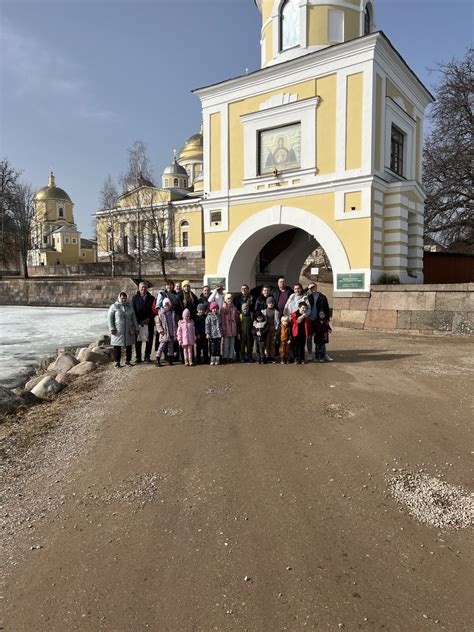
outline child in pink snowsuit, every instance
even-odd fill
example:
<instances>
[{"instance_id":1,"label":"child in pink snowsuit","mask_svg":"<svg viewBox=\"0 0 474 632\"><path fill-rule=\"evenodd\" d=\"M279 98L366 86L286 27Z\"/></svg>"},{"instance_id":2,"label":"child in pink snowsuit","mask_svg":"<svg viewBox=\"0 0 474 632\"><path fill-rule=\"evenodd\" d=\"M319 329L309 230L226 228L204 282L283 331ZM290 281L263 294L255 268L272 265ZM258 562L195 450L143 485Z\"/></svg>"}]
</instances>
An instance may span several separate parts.
<instances>
[{"instance_id":1,"label":"child in pink snowsuit","mask_svg":"<svg viewBox=\"0 0 474 632\"><path fill-rule=\"evenodd\" d=\"M193 347L196 341L195 328L194 322L191 318L191 314L189 309L184 309L183 314L183 319L178 322L177 338L180 345L183 349L185 366L193 366L192 358L193 352Z\"/></svg>"}]
</instances>

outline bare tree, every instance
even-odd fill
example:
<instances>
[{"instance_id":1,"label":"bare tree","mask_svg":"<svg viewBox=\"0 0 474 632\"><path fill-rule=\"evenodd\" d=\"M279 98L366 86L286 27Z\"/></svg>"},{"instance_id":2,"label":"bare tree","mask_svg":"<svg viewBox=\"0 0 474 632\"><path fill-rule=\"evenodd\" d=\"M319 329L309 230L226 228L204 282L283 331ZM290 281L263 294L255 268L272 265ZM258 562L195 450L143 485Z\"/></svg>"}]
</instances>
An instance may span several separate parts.
<instances>
[{"instance_id":1,"label":"bare tree","mask_svg":"<svg viewBox=\"0 0 474 632\"><path fill-rule=\"evenodd\" d=\"M100 207L102 211L101 220L102 229L105 231L106 249L110 252L111 268L111 275L115 278L115 255L119 249L116 241L117 237L114 216L114 210L116 206L119 195L111 176L108 174L105 179L101 190L99 196Z\"/></svg>"},{"instance_id":2,"label":"bare tree","mask_svg":"<svg viewBox=\"0 0 474 632\"><path fill-rule=\"evenodd\" d=\"M431 117L433 128L426 140L423 154L424 184L427 195L425 206L425 234L441 242L450 250L461 250L474 253L474 230L472 157L473 115L472 111L473 95L472 90L474 58L473 50L469 50L463 59L454 59L448 63L439 65L438 70L441 74L441 80L435 92L437 100L432 108Z\"/></svg>"},{"instance_id":3,"label":"bare tree","mask_svg":"<svg viewBox=\"0 0 474 632\"><path fill-rule=\"evenodd\" d=\"M21 173L13 167L8 159L6 158L0 160L0 260L1 269L5 270L7 266L7 262L16 259L15 242L15 229L9 212L13 201L15 190L20 177Z\"/></svg>"},{"instance_id":4,"label":"bare tree","mask_svg":"<svg viewBox=\"0 0 474 632\"><path fill-rule=\"evenodd\" d=\"M27 265L28 253L31 248L31 242L32 226L35 214L34 193L29 183L20 182L15 185L13 197L9 212L14 227L16 244L20 259L20 270L23 278L28 278L28 269Z\"/></svg>"},{"instance_id":5,"label":"bare tree","mask_svg":"<svg viewBox=\"0 0 474 632\"><path fill-rule=\"evenodd\" d=\"M166 262L170 256L170 250L172 238L172 230L171 228L174 224L172 215L173 211L172 206L167 198L160 189L154 189L150 191L148 203L145 214L146 220L151 228L154 239L153 249L148 251L147 258L152 259L158 259L163 277L166 277Z\"/></svg>"}]
</instances>

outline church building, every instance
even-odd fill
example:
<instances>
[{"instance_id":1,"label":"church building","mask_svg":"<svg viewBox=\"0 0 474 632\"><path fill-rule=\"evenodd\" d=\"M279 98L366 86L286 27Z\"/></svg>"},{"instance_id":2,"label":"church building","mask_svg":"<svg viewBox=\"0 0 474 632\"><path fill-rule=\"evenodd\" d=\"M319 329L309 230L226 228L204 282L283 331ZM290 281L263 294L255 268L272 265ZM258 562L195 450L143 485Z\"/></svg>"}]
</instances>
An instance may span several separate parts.
<instances>
[{"instance_id":1,"label":"church building","mask_svg":"<svg viewBox=\"0 0 474 632\"><path fill-rule=\"evenodd\" d=\"M205 257L205 281L212 285L220 280L231 291L237 291L243 281L254 287L258 275L284 275L290 283L298 279L306 257L318 247L323 248L332 266L335 291L366 291L384 275L396 275L402 283L423 283L423 234L424 194L421 183L424 114L433 98L382 31L376 30L376 0L255 0L261 19L261 69L195 90L202 103L203 131L188 140L179 155L163 172L161 189L148 182L139 182L120 197L115 209L97 212L99 255L108 256L116 243L127 254L136 253L139 236L144 252L157 251L160 225L171 256ZM158 208L162 224L155 222Z\"/></svg>"},{"instance_id":2,"label":"church building","mask_svg":"<svg viewBox=\"0 0 474 632\"><path fill-rule=\"evenodd\" d=\"M203 206L206 280L223 279L230 290L236 291L244 280L252 285L258 269L260 251L270 240L279 240L274 259L268 263L265 272L285 275L289 281L297 279L304 259L320 243L332 264L335 290L365 291L385 273L397 275L402 283L423 283L423 228L424 196L421 179L424 112L433 98L382 31L375 30L375 1L359 0L255 0L261 15L261 70L195 90L201 100L204 125L204 192Z\"/></svg>"}]
</instances>

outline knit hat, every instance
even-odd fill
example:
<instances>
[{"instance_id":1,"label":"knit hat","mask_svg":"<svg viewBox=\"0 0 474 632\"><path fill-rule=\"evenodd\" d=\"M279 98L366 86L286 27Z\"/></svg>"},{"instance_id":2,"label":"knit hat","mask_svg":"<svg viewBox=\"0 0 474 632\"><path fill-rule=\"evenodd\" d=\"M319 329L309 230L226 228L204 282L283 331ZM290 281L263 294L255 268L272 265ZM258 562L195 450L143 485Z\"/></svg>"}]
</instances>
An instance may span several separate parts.
<instances>
[{"instance_id":1,"label":"knit hat","mask_svg":"<svg viewBox=\"0 0 474 632\"><path fill-rule=\"evenodd\" d=\"M163 306L167 305L171 306L171 302L169 298L165 298L163 301Z\"/></svg>"},{"instance_id":2,"label":"knit hat","mask_svg":"<svg viewBox=\"0 0 474 632\"><path fill-rule=\"evenodd\" d=\"M191 284L189 280L184 280L181 285L183 286L181 287L187 286L185 285L191 286Z\"/></svg>"},{"instance_id":3,"label":"knit hat","mask_svg":"<svg viewBox=\"0 0 474 632\"><path fill-rule=\"evenodd\" d=\"M260 311L256 311L254 315L254 319L256 320L256 319L261 317L262 318L265 320L265 318L264 314Z\"/></svg>"},{"instance_id":4,"label":"knit hat","mask_svg":"<svg viewBox=\"0 0 474 632\"><path fill-rule=\"evenodd\" d=\"M186 308L187 309L184 309L182 314L183 316L183 318L190 317L191 315L191 314L190 310Z\"/></svg>"},{"instance_id":5,"label":"knit hat","mask_svg":"<svg viewBox=\"0 0 474 632\"><path fill-rule=\"evenodd\" d=\"M200 310L205 311L206 308L204 304L200 303L197 306L197 311L199 311Z\"/></svg>"},{"instance_id":6,"label":"knit hat","mask_svg":"<svg viewBox=\"0 0 474 632\"><path fill-rule=\"evenodd\" d=\"M231 299L233 298L231 293L226 293L224 297L225 300Z\"/></svg>"},{"instance_id":7,"label":"knit hat","mask_svg":"<svg viewBox=\"0 0 474 632\"><path fill-rule=\"evenodd\" d=\"M270 297L267 297L266 302L267 306L269 304L275 304L275 300L272 296L268 296Z\"/></svg>"},{"instance_id":8,"label":"knit hat","mask_svg":"<svg viewBox=\"0 0 474 632\"><path fill-rule=\"evenodd\" d=\"M211 302L210 307L211 312L212 310L217 308L218 310L219 308L219 306L217 302Z\"/></svg>"}]
</instances>

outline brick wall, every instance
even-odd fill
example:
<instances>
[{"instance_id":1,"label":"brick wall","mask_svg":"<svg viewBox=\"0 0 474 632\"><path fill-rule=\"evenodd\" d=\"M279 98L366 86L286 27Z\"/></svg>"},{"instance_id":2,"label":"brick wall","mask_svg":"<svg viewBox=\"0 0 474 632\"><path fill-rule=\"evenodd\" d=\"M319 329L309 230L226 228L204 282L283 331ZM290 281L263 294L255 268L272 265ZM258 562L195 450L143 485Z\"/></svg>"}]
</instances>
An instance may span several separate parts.
<instances>
[{"instance_id":1,"label":"brick wall","mask_svg":"<svg viewBox=\"0 0 474 632\"><path fill-rule=\"evenodd\" d=\"M335 324L353 328L392 331L404 331L413 333L469 335L474 335L474 283L465 284L423 285L373 286L370 293L338 293L333 299L333 319Z\"/></svg>"}]
</instances>

